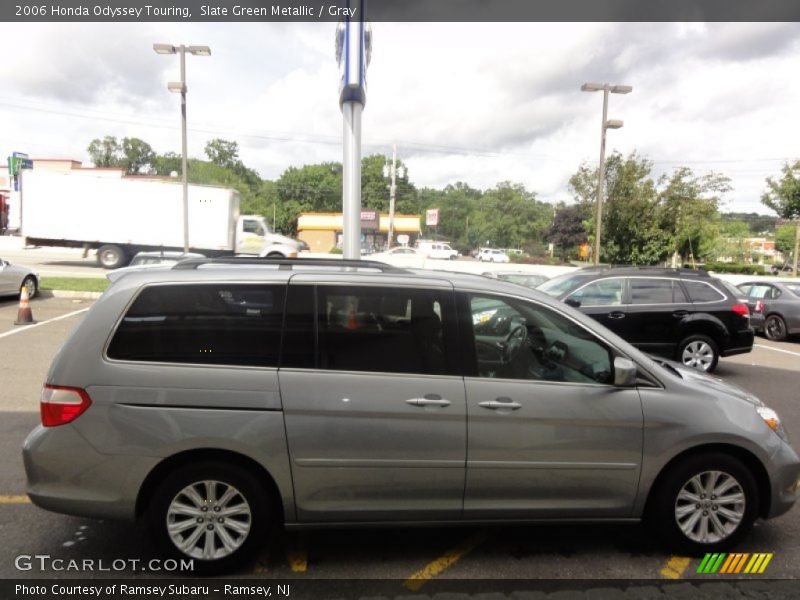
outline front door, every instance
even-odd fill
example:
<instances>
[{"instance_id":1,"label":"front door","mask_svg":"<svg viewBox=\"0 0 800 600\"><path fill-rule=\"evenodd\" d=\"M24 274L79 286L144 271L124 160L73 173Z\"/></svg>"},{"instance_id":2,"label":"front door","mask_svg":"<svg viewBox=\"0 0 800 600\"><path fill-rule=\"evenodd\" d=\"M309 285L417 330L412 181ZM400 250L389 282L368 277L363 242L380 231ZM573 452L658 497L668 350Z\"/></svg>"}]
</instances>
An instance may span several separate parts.
<instances>
[{"instance_id":1,"label":"front door","mask_svg":"<svg viewBox=\"0 0 800 600\"><path fill-rule=\"evenodd\" d=\"M463 503L466 452L466 414L464 384L455 366L455 313L452 289L388 288L380 285L314 284L297 275L290 284L281 367L279 374L298 518L302 522L460 519Z\"/></svg>"},{"instance_id":2,"label":"front door","mask_svg":"<svg viewBox=\"0 0 800 600\"><path fill-rule=\"evenodd\" d=\"M464 518L630 517L637 487L642 457L643 415L638 390L613 386L613 349L594 334L562 314L531 301L483 294L459 295L460 327L471 335L475 349L473 374L466 378L468 434L467 475Z\"/></svg>"},{"instance_id":3,"label":"front door","mask_svg":"<svg viewBox=\"0 0 800 600\"><path fill-rule=\"evenodd\" d=\"M626 311L627 326L625 339L643 351L672 358L684 330L684 323L691 318L695 308L685 295L679 281L675 279L665 278L629 277L630 301Z\"/></svg>"}]
</instances>

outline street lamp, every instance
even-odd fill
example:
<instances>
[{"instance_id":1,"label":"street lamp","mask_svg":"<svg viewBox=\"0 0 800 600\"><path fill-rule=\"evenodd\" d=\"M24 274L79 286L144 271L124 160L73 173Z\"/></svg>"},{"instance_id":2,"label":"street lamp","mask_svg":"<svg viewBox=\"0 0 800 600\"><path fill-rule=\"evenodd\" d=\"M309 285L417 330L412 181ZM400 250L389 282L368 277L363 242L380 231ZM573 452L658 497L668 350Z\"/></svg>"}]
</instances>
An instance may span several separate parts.
<instances>
[{"instance_id":1,"label":"street lamp","mask_svg":"<svg viewBox=\"0 0 800 600\"><path fill-rule=\"evenodd\" d=\"M396 145L393 144L392 164L384 164L383 173L384 177L391 178L391 184L388 186L390 191L389 220L387 245L387 249L391 248L393 243L394 233L395 202L396 198L396 178L398 175L401 179L405 176L405 171L404 167L397 167L396 150Z\"/></svg>"},{"instance_id":2,"label":"street lamp","mask_svg":"<svg viewBox=\"0 0 800 600\"><path fill-rule=\"evenodd\" d=\"M167 87L170 92L181 93L182 154L182 178L183 200L184 248L184 253L189 253L189 230L188 207L187 156L186 98L187 88L185 74L185 53L189 53L197 56L210 56L211 52L209 46L186 46L182 44L178 46L157 43L152 46L156 54L180 54L180 82L168 82Z\"/></svg>"},{"instance_id":3,"label":"street lamp","mask_svg":"<svg viewBox=\"0 0 800 600\"><path fill-rule=\"evenodd\" d=\"M623 120L607 119L608 99L608 93L625 94L632 92L632 86L592 83L586 83L581 86L581 90L587 92L603 91L603 109L601 127L601 137L600 160L597 192L595 234L594 265L598 265L600 258L600 248L602 217L602 198L605 172L604 164L605 158L606 130L611 129L620 129L623 125Z\"/></svg>"}]
</instances>

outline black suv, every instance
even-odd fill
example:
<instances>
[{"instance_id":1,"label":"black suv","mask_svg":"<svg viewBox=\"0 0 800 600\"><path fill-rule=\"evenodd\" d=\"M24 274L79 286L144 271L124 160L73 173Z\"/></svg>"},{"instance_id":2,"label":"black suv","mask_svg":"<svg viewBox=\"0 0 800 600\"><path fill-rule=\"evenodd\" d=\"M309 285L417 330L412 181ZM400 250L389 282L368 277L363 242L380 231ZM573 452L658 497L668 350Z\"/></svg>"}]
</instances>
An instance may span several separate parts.
<instances>
[{"instance_id":1,"label":"black suv","mask_svg":"<svg viewBox=\"0 0 800 600\"><path fill-rule=\"evenodd\" d=\"M537 288L579 309L644 351L678 360L684 364L705 372L714 371L719 357L751 352L754 335L750 323L749 309L739 290L701 270L627 266L586 268L551 279Z\"/></svg>"}]
</instances>

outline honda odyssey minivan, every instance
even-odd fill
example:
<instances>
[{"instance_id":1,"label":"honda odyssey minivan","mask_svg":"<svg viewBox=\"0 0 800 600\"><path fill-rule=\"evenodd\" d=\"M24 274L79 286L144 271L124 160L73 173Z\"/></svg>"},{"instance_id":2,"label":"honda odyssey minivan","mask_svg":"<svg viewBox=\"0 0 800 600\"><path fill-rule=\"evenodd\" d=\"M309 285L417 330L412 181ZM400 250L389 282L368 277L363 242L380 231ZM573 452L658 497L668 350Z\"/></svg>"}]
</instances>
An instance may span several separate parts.
<instances>
[{"instance_id":1,"label":"honda odyssey minivan","mask_svg":"<svg viewBox=\"0 0 800 600\"><path fill-rule=\"evenodd\" d=\"M776 413L753 395L675 362L655 362L586 315L540 292L475 275L400 269L377 262L329 260L192 259L173 266L127 273L111 285L65 342L47 374L41 396L41 424L26 439L23 450L30 499L42 508L70 515L145 521L165 553L195 560L195 570L224 571L252 558L269 533L281 527L370 524L648 520L670 549L683 553L715 552L737 544L757 519L782 515L796 502L800 464Z\"/></svg>"}]
</instances>

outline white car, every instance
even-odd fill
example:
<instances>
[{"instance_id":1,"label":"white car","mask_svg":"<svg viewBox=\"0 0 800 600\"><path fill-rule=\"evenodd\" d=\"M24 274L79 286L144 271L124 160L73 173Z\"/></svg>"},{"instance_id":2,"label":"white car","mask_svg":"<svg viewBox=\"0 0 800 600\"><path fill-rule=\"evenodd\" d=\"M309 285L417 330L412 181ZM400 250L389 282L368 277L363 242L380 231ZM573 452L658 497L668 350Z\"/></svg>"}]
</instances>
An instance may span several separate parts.
<instances>
[{"instance_id":1,"label":"white car","mask_svg":"<svg viewBox=\"0 0 800 600\"><path fill-rule=\"evenodd\" d=\"M371 255L368 259L383 262L396 266L403 267L420 268L424 267L427 256L422 252L416 249L404 246L397 246L387 251Z\"/></svg>"},{"instance_id":2,"label":"white car","mask_svg":"<svg viewBox=\"0 0 800 600\"><path fill-rule=\"evenodd\" d=\"M435 259L456 260L460 254L447 243L443 242L418 242L417 246L417 250L425 255L429 258Z\"/></svg>"},{"instance_id":3,"label":"white car","mask_svg":"<svg viewBox=\"0 0 800 600\"><path fill-rule=\"evenodd\" d=\"M487 248L482 248L477 256L478 260L483 262L504 263L509 263L510 261L509 257L503 250Z\"/></svg>"}]
</instances>

